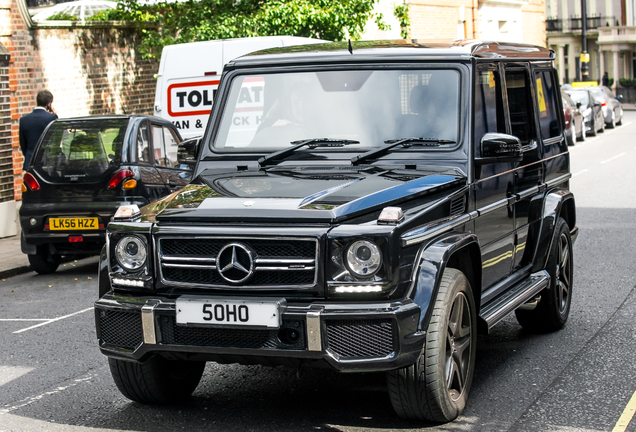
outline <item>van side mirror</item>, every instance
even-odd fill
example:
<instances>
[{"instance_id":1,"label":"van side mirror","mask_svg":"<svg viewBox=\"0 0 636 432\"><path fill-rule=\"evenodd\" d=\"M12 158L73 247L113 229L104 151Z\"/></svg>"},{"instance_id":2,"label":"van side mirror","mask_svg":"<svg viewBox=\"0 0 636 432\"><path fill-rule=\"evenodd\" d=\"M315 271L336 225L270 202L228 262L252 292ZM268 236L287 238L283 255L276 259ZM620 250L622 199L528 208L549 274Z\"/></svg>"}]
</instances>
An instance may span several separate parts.
<instances>
[{"instance_id":1,"label":"van side mirror","mask_svg":"<svg viewBox=\"0 0 636 432\"><path fill-rule=\"evenodd\" d=\"M481 153L481 158L475 158L475 162L481 164L504 162L515 162L522 161L523 157L522 145L519 138L511 135L499 133L486 133L480 141Z\"/></svg>"},{"instance_id":2,"label":"van side mirror","mask_svg":"<svg viewBox=\"0 0 636 432\"><path fill-rule=\"evenodd\" d=\"M184 164L192 167L196 164L198 152L200 144L202 137L195 137L183 141L178 145L177 154L177 160L179 164Z\"/></svg>"}]
</instances>

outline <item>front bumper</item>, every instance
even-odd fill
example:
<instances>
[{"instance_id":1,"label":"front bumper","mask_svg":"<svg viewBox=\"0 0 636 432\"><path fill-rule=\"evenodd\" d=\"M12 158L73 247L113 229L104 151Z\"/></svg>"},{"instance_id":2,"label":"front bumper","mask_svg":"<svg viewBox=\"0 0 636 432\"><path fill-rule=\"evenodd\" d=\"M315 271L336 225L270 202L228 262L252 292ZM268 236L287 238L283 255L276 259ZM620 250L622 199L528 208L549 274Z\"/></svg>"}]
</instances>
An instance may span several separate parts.
<instances>
[{"instance_id":1,"label":"front bumper","mask_svg":"<svg viewBox=\"0 0 636 432\"><path fill-rule=\"evenodd\" d=\"M410 300L393 302L343 303L318 302L286 305L282 313L282 326L278 329L243 329L205 326L184 326L176 324L175 300L159 297L126 297L108 293L95 303L96 326L100 349L106 356L143 362L155 353L178 358L204 359L226 363L233 362L252 364L291 364L303 362L324 362L339 371L364 372L389 370L413 364L420 353L425 339L425 333L417 330L421 309ZM295 340L289 340L289 329L294 329L300 336Z\"/></svg>"}]
</instances>

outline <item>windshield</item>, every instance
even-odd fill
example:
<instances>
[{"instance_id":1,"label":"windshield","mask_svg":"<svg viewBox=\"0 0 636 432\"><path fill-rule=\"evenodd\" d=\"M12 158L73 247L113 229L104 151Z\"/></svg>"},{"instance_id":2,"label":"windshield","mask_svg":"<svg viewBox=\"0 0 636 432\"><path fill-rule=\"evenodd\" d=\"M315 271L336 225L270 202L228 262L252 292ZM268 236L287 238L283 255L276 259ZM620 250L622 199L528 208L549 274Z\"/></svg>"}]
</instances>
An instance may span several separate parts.
<instances>
[{"instance_id":1,"label":"windshield","mask_svg":"<svg viewBox=\"0 0 636 432\"><path fill-rule=\"evenodd\" d=\"M128 124L128 118L123 119L113 119L57 121L49 128L40 146L34 159L34 168L45 180L57 182L79 182L96 181L119 166L124 135Z\"/></svg>"},{"instance_id":2,"label":"windshield","mask_svg":"<svg viewBox=\"0 0 636 432\"><path fill-rule=\"evenodd\" d=\"M577 102L581 102L582 105L585 106L589 105L589 95L587 91L570 91L568 93L573 101L576 103Z\"/></svg>"},{"instance_id":3,"label":"windshield","mask_svg":"<svg viewBox=\"0 0 636 432\"><path fill-rule=\"evenodd\" d=\"M276 151L290 146L292 141L322 138L360 141L356 146L349 146L348 150L367 150L385 145L384 141L410 137L443 139L453 142L440 147L453 147L458 140L459 72L453 69L389 70L363 70L359 70L265 74L254 76L239 75L232 80L230 92L214 147L218 151Z\"/></svg>"}]
</instances>

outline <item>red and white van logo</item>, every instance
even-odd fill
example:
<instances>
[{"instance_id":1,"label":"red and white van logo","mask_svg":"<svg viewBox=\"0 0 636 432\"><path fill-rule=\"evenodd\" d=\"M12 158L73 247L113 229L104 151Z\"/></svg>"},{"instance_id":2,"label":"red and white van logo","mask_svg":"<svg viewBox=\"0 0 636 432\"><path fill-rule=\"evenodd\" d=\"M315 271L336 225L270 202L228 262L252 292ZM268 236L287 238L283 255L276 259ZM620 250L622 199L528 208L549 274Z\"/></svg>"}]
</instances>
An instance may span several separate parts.
<instances>
[{"instance_id":1,"label":"red and white van logo","mask_svg":"<svg viewBox=\"0 0 636 432\"><path fill-rule=\"evenodd\" d=\"M211 110L214 97L218 88L219 80L193 82L191 83L179 83L170 85L167 90L168 106L168 114L173 117L200 115L209 115Z\"/></svg>"}]
</instances>

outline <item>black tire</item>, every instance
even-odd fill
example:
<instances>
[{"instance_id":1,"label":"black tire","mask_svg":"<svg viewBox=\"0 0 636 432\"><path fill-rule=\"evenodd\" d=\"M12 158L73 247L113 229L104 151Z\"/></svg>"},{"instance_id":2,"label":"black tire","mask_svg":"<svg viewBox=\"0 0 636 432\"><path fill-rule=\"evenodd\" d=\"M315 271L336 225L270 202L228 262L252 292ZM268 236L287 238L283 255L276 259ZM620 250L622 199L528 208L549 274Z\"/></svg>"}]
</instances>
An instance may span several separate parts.
<instances>
[{"instance_id":1,"label":"black tire","mask_svg":"<svg viewBox=\"0 0 636 432\"><path fill-rule=\"evenodd\" d=\"M389 394L393 407L399 416L404 418L437 422L449 422L458 417L465 407L473 378L476 350L476 314L473 294L468 280L461 271L449 268L444 271L438 294L427 330L426 342L415 364L387 373L387 381Z\"/></svg>"},{"instance_id":2,"label":"black tire","mask_svg":"<svg viewBox=\"0 0 636 432\"><path fill-rule=\"evenodd\" d=\"M559 330L566 324L570 311L573 282L573 253L569 227L564 219L559 218L556 225L546 269L550 275L550 286L540 293L541 299L534 310L516 310L515 314L520 325L525 329L535 332L549 332Z\"/></svg>"},{"instance_id":3,"label":"black tire","mask_svg":"<svg viewBox=\"0 0 636 432\"><path fill-rule=\"evenodd\" d=\"M601 117L601 127L599 131L602 133L606 132L605 131L606 125L605 127L605 122L604 117Z\"/></svg>"},{"instance_id":4,"label":"black tire","mask_svg":"<svg viewBox=\"0 0 636 432\"><path fill-rule=\"evenodd\" d=\"M59 266L61 260L61 256L56 254L51 254L47 245L41 245L37 247L37 253L34 255L28 255L29 262L32 269L39 274L47 274L54 273Z\"/></svg>"},{"instance_id":5,"label":"black tire","mask_svg":"<svg viewBox=\"0 0 636 432\"><path fill-rule=\"evenodd\" d=\"M595 137L596 137L598 133L597 130L597 125L596 120L593 120L592 127L589 133L590 136Z\"/></svg>"},{"instance_id":6,"label":"black tire","mask_svg":"<svg viewBox=\"0 0 636 432\"><path fill-rule=\"evenodd\" d=\"M616 122L617 127L618 126L621 126L622 124L622 115Z\"/></svg>"},{"instance_id":7,"label":"black tire","mask_svg":"<svg viewBox=\"0 0 636 432\"><path fill-rule=\"evenodd\" d=\"M155 356L143 364L108 358L111 374L117 387L124 396L136 402L147 404L172 404L182 402L192 394L199 383L203 373L205 365L203 361L168 360L160 356Z\"/></svg>"}]
</instances>

